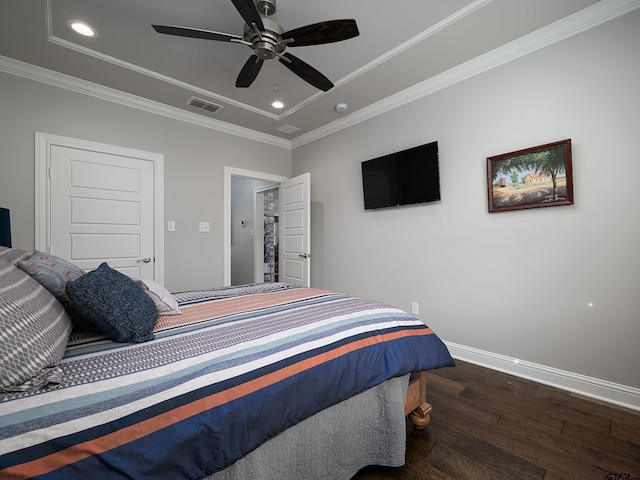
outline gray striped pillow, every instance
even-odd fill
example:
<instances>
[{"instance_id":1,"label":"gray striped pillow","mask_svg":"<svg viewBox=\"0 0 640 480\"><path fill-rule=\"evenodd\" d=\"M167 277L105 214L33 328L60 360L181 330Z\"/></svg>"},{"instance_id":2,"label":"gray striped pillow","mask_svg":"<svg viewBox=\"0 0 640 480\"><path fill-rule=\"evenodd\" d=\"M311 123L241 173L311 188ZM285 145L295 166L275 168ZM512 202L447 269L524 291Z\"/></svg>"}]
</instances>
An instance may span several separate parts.
<instances>
[{"instance_id":1,"label":"gray striped pillow","mask_svg":"<svg viewBox=\"0 0 640 480\"><path fill-rule=\"evenodd\" d=\"M60 383L62 372L58 364L64 353L72 327L71 321L68 314L54 296L27 274L0 256L0 350L3 354L0 358L0 391L26 391Z\"/></svg>"},{"instance_id":2,"label":"gray striped pillow","mask_svg":"<svg viewBox=\"0 0 640 480\"><path fill-rule=\"evenodd\" d=\"M17 265L19 261L24 260L29 257L31 253L21 249L0 246L0 257L13 265Z\"/></svg>"}]
</instances>

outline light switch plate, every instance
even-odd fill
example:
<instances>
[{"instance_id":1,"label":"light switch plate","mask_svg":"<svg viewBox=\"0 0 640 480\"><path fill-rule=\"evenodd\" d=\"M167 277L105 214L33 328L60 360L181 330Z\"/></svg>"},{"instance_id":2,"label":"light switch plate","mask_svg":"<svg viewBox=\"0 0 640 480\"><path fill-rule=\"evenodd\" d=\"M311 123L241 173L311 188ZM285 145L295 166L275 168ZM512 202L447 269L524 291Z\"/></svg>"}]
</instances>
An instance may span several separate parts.
<instances>
[{"instance_id":1,"label":"light switch plate","mask_svg":"<svg viewBox=\"0 0 640 480\"><path fill-rule=\"evenodd\" d=\"M174 232L175 230L175 221L168 221L167 224L167 230L170 232Z\"/></svg>"}]
</instances>

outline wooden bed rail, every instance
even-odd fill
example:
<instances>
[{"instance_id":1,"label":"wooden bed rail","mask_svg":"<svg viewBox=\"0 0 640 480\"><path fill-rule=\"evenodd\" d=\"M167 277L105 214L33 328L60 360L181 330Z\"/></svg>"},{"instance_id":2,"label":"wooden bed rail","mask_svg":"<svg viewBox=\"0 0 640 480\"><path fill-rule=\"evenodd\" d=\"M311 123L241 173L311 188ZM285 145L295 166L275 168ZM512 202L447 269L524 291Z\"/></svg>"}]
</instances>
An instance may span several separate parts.
<instances>
[{"instance_id":1,"label":"wooden bed rail","mask_svg":"<svg viewBox=\"0 0 640 480\"><path fill-rule=\"evenodd\" d=\"M407 392L404 411L405 415L409 415L410 420L416 429L424 429L430 422L430 414L433 408L426 400L426 390L427 376L426 371L412 373L411 375Z\"/></svg>"}]
</instances>

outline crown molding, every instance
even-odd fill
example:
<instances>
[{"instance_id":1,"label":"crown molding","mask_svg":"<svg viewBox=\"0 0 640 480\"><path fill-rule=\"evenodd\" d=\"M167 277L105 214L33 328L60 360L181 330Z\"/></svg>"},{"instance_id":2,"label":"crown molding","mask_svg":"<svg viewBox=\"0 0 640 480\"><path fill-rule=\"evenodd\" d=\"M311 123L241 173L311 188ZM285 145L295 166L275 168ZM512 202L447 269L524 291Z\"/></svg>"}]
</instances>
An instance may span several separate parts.
<instances>
[{"instance_id":1,"label":"crown molding","mask_svg":"<svg viewBox=\"0 0 640 480\"><path fill-rule=\"evenodd\" d=\"M603 0L578 12L480 56L377 102L339 119L300 136L292 140L292 148L297 148L384 113L490 70L602 24L640 8L640 0Z\"/></svg>"},{"instance_id":2,"label":"crown molding","mask_svg":"<svg viewBox=\"0 0 640 480\"><path fill-rule=\"evenodd\" d=\"M476 0L465 7L420 33L361 67L355 70L344 77L334 82L336 88L351 81L382 64L389 60L439 32L486 5L494 0ZM284 118L296 112L311 103L324 94L324 92L316 92L315 94L302 101L290 108L280 116Z\"/></svg>"},{"instance_id":3,"label":"crown molding","mask_svg":"<svg viewBox=\"0 0 640 480\"><path fill-rule=\"evenodd\" d=\"M174 107L77 78L3 56L0 56L0 71L35 81L122 105L187 123L256 141L284 148L291 149L291 145L289 140L266 134L248 128L235 125L219 120L206 117Z\"/></svg>"},{"instance_id":4,"label":"crown molding","mask_svg":"<svg viewBox=\"0 0 640 480\"><path fill-rule=\"evenodd\" d=\"M144 111L240 137L288 149L296 148L372 118L514 60L619 17L640 8L640 0L603 0L576 13L505 45L350 114L291 140L285 139L196 114L117 90L6 57L0 55L0 71ZM476 8L487 0L479 0L472 5ZM421 39L430 32L422 32ZM277 118L287 116L288 112Z\"/></svg>"},{"instance_id":5,"label":"crown molding","mask_svg":"<svg viewBox=\"0 0 640 480\"><path fill-rule=\"evenodd\" d=\"M55 36L53 33L53 19L52 4L53 0L46 0L45 7L45 26L47 37L47 41L54 44L120 67L133 71L137 73L193 92L242 109L273 119L278 119L278 115L272 113L205 89L176 79L122 60L86 47Z\"/></svg>"}]
</instances>

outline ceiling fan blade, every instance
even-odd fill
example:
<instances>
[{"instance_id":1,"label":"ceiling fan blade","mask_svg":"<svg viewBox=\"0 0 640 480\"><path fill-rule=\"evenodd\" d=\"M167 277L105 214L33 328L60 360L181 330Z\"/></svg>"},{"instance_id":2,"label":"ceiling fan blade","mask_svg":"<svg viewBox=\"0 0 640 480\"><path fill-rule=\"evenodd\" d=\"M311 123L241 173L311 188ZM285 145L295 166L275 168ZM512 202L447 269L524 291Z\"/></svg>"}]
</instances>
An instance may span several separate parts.
<instances>
[{"instance_id":1,"label":"ceiling fan blade","mask_svg":"<svg viewBox=\"0 0 640 480\"><path fill-rule=\"evenodd\" d=\"M290 47L316 45L342 41L355 37L359 35L359 31L355 20L351 19L336 20L317 23L297 28L283 33L282 36L283 40L292 39L293 41L286 44Z\"/></svg>"},{"instance_id":2,"label":"ceiling fan blade","mask_svg":"<svg viewBox=\"0 0 640 480\"><path fill-rule=\"evenodd\" d=\"M278 60L290 70L301 78L317 88L324 91L330 90L334 85L329 79L317 70L298 58L288 53L284 53Z\"/></svg>"},{"instance_id":3,"label":"ceiling fan blade","mask_svg":"<svg viewBox=\"0 0 640 480\"><path fill-rule=\"evenodd\" d=\"M247 25L252 25L254 22L260 31L264 30L264 26L262 20L253 0L231 0L237 10L245 21Z\"/></svg>"},{"instance_id":4,"label":"ceiling fan blade","mask_svg":"<svg viewBox=\"0 0 640 480\"><path fill-rule=\"evenodd\" d=\"M256 78L261 69L264 62L263 60L258 58L256 55L252 55L247 61L244 65L239 74L236 81L236 87L245 88L249 87L253 82Z\"/></svg>"},{"instance_id":5,"label":"ceiling fan blade","mask_svg":"<svg viewBox=\"0 0 640 480\"><path fill-rule=\"evenodd\" d=\"M197 29L186 27L173 26L155 25L151 25L158 33L174 35L178 36L203 39L221 41L243 41L241 36L205 30Z\"/></svg>"}]
</instances>

